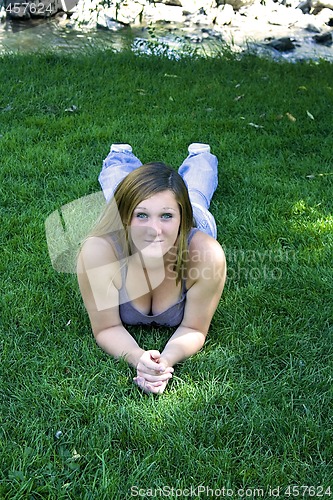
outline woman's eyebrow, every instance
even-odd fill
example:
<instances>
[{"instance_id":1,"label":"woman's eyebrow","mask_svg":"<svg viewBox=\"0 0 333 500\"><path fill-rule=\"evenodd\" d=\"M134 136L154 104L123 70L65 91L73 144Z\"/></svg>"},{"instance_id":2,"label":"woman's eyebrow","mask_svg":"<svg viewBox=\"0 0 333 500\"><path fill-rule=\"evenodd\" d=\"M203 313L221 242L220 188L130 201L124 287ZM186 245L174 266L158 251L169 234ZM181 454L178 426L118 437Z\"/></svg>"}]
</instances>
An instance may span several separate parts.
<instances>
[{"instance_id":1,"label":"woman's eyebrow","mask_svg":"<svg viewBox=\"0 0 333 500\"><path fill-rule=\"evenodd\" d=\"M147 210L147 208L142 206L138 206L133 210ZM174 208L170 207L162 207L162 210L166 210L177 211Z\"/></svg>"}]
</instances>

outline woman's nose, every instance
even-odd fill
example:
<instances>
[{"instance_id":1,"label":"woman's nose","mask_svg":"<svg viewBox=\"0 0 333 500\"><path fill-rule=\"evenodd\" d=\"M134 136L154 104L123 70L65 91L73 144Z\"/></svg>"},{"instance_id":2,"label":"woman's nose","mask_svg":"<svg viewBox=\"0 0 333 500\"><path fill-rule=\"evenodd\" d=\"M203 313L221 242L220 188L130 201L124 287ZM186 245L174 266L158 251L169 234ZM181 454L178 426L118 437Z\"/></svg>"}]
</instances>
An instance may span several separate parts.
<instances>
[{"instance_id":1,"label":"woman's nose","mask_svg":"<svg viewBox=\"0 0 333 500\"><path fill-rule=\"evenodd\" d=\"M149 226L149 230L151 234L155 235L159 235L161 232L161 226L159 222L160 221L151 221L150 225Z\"/></svg>"}]
</instances>

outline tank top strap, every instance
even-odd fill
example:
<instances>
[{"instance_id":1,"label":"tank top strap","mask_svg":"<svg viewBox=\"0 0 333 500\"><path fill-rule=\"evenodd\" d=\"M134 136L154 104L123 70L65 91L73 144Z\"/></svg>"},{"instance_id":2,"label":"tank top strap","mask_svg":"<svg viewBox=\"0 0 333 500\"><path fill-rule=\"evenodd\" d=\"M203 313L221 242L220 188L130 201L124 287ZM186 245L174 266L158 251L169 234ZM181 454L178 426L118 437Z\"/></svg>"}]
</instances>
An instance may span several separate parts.
<instances>
[{"instance_id":1,"label":"tank top strap","mask_svg":"<svg viewBox=\"0 0 333 500\"><path fill-rule=\"evenodd\" d=\"M200 229L193 227L190 231L188 237L188 242L187 240L188 245L189 245L194 235L199 231L200 231Z\"/></svg>"}]
</instances>

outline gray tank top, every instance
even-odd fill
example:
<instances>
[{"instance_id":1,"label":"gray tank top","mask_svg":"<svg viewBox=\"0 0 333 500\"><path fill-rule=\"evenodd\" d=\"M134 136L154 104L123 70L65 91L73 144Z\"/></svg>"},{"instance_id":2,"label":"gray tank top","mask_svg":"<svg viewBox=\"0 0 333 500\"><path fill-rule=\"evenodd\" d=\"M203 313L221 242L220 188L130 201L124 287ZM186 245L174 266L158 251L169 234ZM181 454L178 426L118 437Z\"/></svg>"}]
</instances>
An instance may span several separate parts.
<instances>
[{"instance_id":1,"label":"gray tank top","mask_svg":"<svg viewBox=\"0 0 333 500\"><path fill-rule=\"evenodd\" d=\"M125 285L126 274L126 270L125 266L122 270L122 287L120 291L121 301L119 308L120 317L123 323L129 325L147 325L156 326L175 327L179 325L183 319L186 300L186 293L187 293L185 280L183 279L181 295L178 301L168 309L158 314L145 314L137 310L129 299L127 293ZM188 236L188 246L192 238L198 229L193 227Z\"/></svg>"}]
</instances>

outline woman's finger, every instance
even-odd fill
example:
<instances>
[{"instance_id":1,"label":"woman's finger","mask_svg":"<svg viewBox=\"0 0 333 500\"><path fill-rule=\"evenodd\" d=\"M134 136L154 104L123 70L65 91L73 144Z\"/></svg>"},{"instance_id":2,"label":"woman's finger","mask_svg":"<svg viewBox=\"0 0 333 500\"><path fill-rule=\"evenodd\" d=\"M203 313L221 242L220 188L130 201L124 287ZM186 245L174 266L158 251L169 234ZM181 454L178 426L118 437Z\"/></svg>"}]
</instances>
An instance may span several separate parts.
<instances>
[{"instance_id":1,"label":"woman's finger","mask_svg":"<svg viewBox=\"0 0 333 500\"><path fill-rule=\"evenodd\" d=\"M163 382L172 378L172 374L168 372L167 373L159 374L158 375L145 372L139 369L137 369L137 375L140 377L144 378L146 381L151 382L159 382L159 381Z\"/></svg>"},{"instance_id":2,"label":"woman's finger","mask_svg":"<svg viewBox=\"0 0 333 500\"><path fill-rule=\"evenodd\" d=\"M152 358L149 351L146 351L141 357L137 366L137 369L141 370L145 372L150 372L151 374L162 373L166 372L167 373L173 373L174 369L173 367L165 367L165 365L164 364L160 364L152 359ZM155 351L153 352L157 352L159 351Z\"/></svg>"},{"instance_id":3,"label":"woman's finger","mask_svg":"<svg viewBox=\"0 0 333 500\"><path fill-rule=\"evenodd\" d=\"M168 381L155 383L150 383L146 381L143 377L135 377L134 376L133 381L144 393L148 394L152 393L155 394L159 394L163 393L166 387Z\"/></svg>"}]
</instances>

